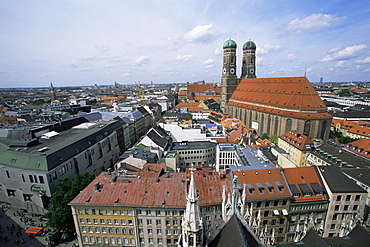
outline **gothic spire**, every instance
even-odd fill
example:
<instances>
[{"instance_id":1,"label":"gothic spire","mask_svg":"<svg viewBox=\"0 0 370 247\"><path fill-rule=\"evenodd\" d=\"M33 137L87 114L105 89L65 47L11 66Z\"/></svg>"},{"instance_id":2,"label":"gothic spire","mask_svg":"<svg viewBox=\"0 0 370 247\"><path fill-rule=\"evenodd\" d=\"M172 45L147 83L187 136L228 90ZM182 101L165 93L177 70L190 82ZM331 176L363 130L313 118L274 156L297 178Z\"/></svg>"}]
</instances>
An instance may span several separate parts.
<instances>
[{"instance_id":1,"label":"gothic spire","mask_svg":"<svg viewBox=\"0 0 370 247\"><path fill-rule=\"evenodd\" d=\"M194 176L194 171L191 167L191 175L189 188L187 196L187 201L186 210L183 218L182 229L182 246L187 247L198 247L203 246L203 223L200 211L200 207L198 201L199 197L197 193Z\"/></svg>"}]
</instances>

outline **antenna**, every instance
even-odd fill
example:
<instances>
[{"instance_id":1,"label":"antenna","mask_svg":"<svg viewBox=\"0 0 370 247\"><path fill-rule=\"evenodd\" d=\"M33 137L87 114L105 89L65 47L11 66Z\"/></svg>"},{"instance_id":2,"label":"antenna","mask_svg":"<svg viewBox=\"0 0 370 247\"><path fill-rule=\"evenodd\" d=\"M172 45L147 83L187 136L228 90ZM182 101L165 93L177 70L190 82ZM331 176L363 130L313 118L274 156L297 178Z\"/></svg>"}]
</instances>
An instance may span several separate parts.
<instances>
[{"instance_id":1,"label":"antenna","mask_svg":"<svg viewBox=\"0 0 370 247\"><path fill-rule=\"evenodd\" d=\"M305 66L304 77L306 77L307 67L308 66Z\"/></svg>"}]
</instances>

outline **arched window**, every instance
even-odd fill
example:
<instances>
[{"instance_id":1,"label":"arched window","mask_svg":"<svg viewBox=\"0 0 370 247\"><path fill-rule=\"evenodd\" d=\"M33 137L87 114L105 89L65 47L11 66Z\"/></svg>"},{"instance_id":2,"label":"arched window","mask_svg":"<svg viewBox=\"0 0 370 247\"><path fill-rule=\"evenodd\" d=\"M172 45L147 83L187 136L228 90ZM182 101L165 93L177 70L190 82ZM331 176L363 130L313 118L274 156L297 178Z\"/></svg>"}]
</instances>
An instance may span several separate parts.
<instances>
[{"instance_id":1,"label":"arched window","mask_svg":"<svg viewBox=\"0 0 370 247\"><path fill-rule=\"evenodd\" d=\"M324 139L326 130L327 121L325 119L322 125L321 134L320 138L321 137L323 139Z\"/></svg>"},{"instance_id":2,"label":"arched window","mask_svg":"<svg viewBox=\"0 0 370 247\"><path fill-rule=\"evenodd\" d=\"M260 126L260 130L259 130L261 134L265 132L263 132L264 130L264 113L261 113L261 120L260 124L261 122Z\"/></svg>"},{"instance_id":3,"label":"arched window","mask_svg":"<svg viewBox=\"0 0 370 247\"><path fill-rule=\"evenodd\" d=\"M266 134L267 132L270 136L271 132L271 117L269 114L268 119L267 125L267 129Z\"/></svg>"},{"instance_id":4,"label":"arched window","mask_svg":"<svg viewBox=\"0 0 370 247\"><path fill-rule=\"evenodd\" d=\"M251 128L252 124L252 111L250 111L249 118L249 126L247 126Z\"/></svg>"},{"instance_id":5,"label":"arched window","mask_svg":"<svg viewBox=\"0 0 370 247\"><path fill-rule=\"evenodd\" d=\"M304 129L304 133L303 134L307 136L309 136L310 132L311 122L312 121L308 120L305 122Z\"/></svg>"},{"instance_id":6,"label":"arched window","mask_svg":"<svg viewBox=\"0 0 370 247\"><path fill-rule=\"evenodd\" d=\"M291 130L292 130L292 121L290 118L286 120L286 124L285 133Z\"/></svg>"},{"instance_id":7,"label":"arched window","mask_svg":"<svg viewBox=\"0 0 370 247\"><path fill-rule=\"evenodd\" d=\"M275 118L275 123L274 134L278 136L278 134L279 120L277 116Z\"/></svg>"}]
</instances>

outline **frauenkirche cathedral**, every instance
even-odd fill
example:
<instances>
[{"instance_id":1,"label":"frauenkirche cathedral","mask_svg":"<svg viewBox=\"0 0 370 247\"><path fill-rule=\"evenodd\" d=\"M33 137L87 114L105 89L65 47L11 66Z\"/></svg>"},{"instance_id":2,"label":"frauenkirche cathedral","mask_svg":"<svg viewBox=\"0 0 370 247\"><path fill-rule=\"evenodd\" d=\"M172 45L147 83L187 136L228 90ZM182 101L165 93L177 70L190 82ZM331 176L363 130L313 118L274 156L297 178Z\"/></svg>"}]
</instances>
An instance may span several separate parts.
<instances>
[{"instance_id":1,"label":"frauenkirche cathedral","mask_svg":"<svg viewBox=\"0 0 370 247\"><path fill-rule=\"evenodd\" d=\"M223 62L221 82L222 87L221 100L221 110L226 113L241 120L249 127L255 130L258 135L266 134L278 136L291 130L295 130L314 139L319 138L328 139L332 117L324 103L318 95L313 87L306 77L256 78L256 44L250 40L244 43L243 50L241 73L240 77L237 76L237 69L236 58L237 45L235 41L228 39L223 46Z\"/></svg>"}]
</instances>

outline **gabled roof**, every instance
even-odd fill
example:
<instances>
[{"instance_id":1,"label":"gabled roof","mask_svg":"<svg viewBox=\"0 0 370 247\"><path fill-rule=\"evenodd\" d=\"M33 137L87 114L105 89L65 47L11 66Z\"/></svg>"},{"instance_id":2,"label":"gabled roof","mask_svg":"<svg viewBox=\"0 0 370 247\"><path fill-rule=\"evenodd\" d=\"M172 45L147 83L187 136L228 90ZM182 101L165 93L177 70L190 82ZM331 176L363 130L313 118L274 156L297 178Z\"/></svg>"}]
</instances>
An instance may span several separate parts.
<instances>
[{"instance_id":1,"label":"gabled roof","mask_svg":"<svg viewBox=\"0 0 370 247\"><path fill-rule=\"evenodd\" d=\"M219 233L212 241L208 246L211 247L229 246L238 247L256 247L261 245L254 235L248 230L246 226L243 225L239 218L234 214Z\"/></svg>"},{"instance_id":2,"label":"gabled roof","mask_svg":"<svg viewBox=\"0 0 370 247\"><path fill-rule=\"evenodd\" d=\"M299 189L300 196L292 198L292 202L301 202L314 201L318 201L329 200L325 192L324 188L318 175L314 167L295 167L293 168L284 168L284 174L286 178L289 185L295 185L295 187ZM304 195L304 191L302 191L303 188L302 184L306 184L311 192L311 196ZM319 192L323 193L320 195L315 195Z\"/></svg>"},{"instance_id":3,"label":"gabled roof","mask_svg":"<svg viewBox=\"0 0 370 247\"><path fill-rule=\"evenodd\" d=\"M321 119L330 118L332 117L327 111L327 107L318 95L313 87L306 77L287 77L283 78L254 78L242 79L230 99L229 104L265 112L270 112L279 115L289 116L301 118Z\"/></svg>"},{"instance_id":4,"label":"gabled roof","mask_svg":"<svg viewBox=\"0 0 370 247\"><path fill-rule=\"evenodd\" d=\"M168 173L164 172L165 163L161 164L154 164L146 165L140 172L122 173L110 173L106 172L102 173L70 202L71 205L79 205L94 206L94 205L138 207L142 206L149 207L185 208L188 183L190 180L189 170L185 173ZM225 185L229 194L231 186L229 178L227 174L220 175L221 173L211 171L211 169L198 169L194 171L195 184L196 182L200 206L215 205L220 205L222 201L222 190Z\"/></svg>"},{"instance_id":5,"label":"gabled roof","mask_svg":"<svg viewBox=\"0 0 370 247\"><path fill-rule=\"evenodd\" d=\"M344 147L344 148L361 156L370 159L370 139L367 139L363 138L365 139L360 139L350 143L345 144Z\"/></svg>"},{"instance_id":6,"label":"gabled roof","mask_svg":"<svg viewBox=\"0 0 370 247\"><path fill-rule=\"evenodd\" d=\"M313 142L308 136L301 134L296 131L292 130L289 131L279 136L279 138L285 141L291 145L302 151L306 151L312 150L313 146Z\"/></svg>"},{"instance_id":7,"label":"gabled roof","mask_svg":"<svg viewBox=\"0 0 370 247\"><path fill-rule=\"evenodd\" d=\"M271 169L246 170L242 171L233 171L233 175L238 176L238 180L237 184L243 185L246 184L251 186L247 186L246 201L263 200L269 200L281 198L290 198L291 196L288 186L281 172L276 168ZM268 189L272 186L272 190Z\"/></svg>"},{"instance_id":8,"label":"gabled roof","mask_svg":"<svg viewBox=\"0 0 370 247\"><path fill-rule=\"evenodd\" d=\"M209 89L214 90L214 88L212 84L190 84L188 85L187 86L187 92L202 93L208 90Z\"/></svg>"}]
</instances>

